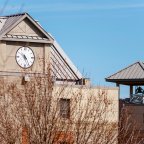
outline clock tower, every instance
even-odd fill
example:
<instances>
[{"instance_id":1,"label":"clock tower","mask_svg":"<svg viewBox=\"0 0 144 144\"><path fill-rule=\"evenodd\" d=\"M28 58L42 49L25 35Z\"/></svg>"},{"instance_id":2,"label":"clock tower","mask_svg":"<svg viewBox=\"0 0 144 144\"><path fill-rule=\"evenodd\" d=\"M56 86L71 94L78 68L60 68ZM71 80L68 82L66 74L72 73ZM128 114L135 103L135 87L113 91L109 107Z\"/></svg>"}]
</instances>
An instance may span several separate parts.
<instances>
[{"instance_id":1,"label":"clock tower","mask_svg":"<svg viewBox=\"0 0 144 144\"><path fill-rule=\"evenodd\" d=\"M0 17L0 75L1 77L10 79L10 77L15 79L17 76L17 78L21 78L25 76L26 73L28 77L30 77L34 74L45 74L47 65L50 63L51 67L51 71L52 75L57 83L67 81L71 83L78 84L82 82L82 76L81 74L68 57L60 46L52 36L44 30L42 26L38 23L27 13L19 13L21 14L17 14L5 16Z\"/></svg>"}]
</instances>

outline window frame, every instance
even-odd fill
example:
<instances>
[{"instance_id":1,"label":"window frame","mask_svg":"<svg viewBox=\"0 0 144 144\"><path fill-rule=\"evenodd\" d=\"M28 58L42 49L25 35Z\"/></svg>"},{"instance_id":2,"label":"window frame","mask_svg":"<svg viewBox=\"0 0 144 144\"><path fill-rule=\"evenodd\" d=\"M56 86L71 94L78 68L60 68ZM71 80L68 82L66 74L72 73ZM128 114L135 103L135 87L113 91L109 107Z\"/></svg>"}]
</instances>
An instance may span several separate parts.
<instances>
[{"instance_id":1,"label":"window frame","mask_svg":"<svg viewBox=\"0 0 144 144\"><path fill-rule=\"evenodd\" d=\"M64 118L65 119L69 119L70 117L70 106L71 100L67 98L60 98L59 101L59 113L60 117Z\"/></svg>"}]
</instances>

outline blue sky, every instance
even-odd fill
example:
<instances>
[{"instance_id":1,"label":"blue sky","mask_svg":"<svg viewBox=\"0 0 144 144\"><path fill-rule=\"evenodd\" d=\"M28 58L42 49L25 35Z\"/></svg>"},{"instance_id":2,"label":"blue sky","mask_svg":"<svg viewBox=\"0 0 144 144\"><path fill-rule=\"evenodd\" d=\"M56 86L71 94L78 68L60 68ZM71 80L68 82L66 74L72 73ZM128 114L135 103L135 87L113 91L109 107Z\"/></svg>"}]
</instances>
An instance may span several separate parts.
<instances>
[{"instance_id":1,"label":"blue sky","mask_svg":"<svg viewBox=\"0 0 144 144\"><path fill-rule=\"evenodd\" d=\"M104 78L127 66L128 65L133 63L136 61L144 61L144 56L143 52L144 48L144 1L142 0L88 0L28 0L30 1L22 0L0 0L1 4L1 12L0 10L1 15L22 12L28 12L31 16L40 21L41 25L49 32L54 36L74 63L79 69L86 77L90 77L92 81L95 85L104 85L113 86L113 84L105 82Z\"/></svg>"}]
</instances>

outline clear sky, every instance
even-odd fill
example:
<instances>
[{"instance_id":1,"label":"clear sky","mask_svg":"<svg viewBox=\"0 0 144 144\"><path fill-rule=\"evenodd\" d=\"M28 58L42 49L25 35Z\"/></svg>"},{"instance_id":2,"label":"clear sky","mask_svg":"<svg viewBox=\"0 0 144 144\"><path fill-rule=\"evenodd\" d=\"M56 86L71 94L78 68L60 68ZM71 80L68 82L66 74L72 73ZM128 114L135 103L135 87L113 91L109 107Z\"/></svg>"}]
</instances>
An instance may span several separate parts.
<instances>
[{"instance_id":1,"label":"clear sky","mask_svg":"<svg viewBox=\"0 0 144 144\"><path fill-rule=\"evenodd\" d=\"M90 77L92 81L95 85L114 85L105 82L104 78L133 63L137 61L144 61L144 52L143 54L144 46L144 1L142 0L88 0L0 0L1 15L22 12L27 12L33 17L40 22L43 27L55 37L55 38L60 44L64 50L79 69L82 74L87 77Z\"/></svg>"}]
</instances>

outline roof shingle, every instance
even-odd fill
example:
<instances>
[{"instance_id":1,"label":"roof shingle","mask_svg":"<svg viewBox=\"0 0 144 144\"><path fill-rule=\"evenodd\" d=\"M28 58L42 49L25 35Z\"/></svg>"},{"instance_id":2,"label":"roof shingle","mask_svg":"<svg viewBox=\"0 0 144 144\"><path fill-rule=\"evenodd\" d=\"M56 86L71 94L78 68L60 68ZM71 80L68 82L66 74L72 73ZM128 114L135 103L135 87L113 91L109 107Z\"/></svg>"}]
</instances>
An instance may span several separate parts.
<instances>
[{"instance_id":1,"label":"roof shingle","mask_svg":"<svg viewBox=\"0 0 144 144\"><path fill-rule=\"evenodd\" d=\"M144 80L144 63L142 62L137 62L125 68L110 76L106 78L106 81L117 82L115 81L122 80Z\"/></svg>"}]
</instances>

